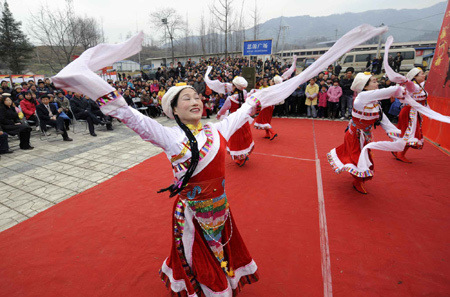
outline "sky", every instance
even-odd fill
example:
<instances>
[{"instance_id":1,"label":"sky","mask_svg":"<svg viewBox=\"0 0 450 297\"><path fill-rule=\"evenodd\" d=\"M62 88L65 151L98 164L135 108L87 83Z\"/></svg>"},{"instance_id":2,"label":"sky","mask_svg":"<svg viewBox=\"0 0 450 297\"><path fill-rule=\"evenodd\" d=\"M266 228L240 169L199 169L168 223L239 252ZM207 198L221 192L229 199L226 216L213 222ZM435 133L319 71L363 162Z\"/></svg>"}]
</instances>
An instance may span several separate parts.
<instances>
[{"instance_id":1,"label":"sky","mask_svg":"<svg viewBox=\"0 0 450 297\"><path fill-rule=\"evenodd\" d=\"M124 41L129 32L134 33L141 30L158 40L163 32L158 32L150 23L150 13L162 8L169 7L175 8L182 17L189 20L189 25L194 35L198 35L202 12L207 18L210 14L209 8L216 0L172 0L168 1L144 0L72 0L75 12L77 14L96 18L103 26L107 43L115 43ZM262 23L268 20L282 16L297 16L301 15L320 16L350 12L360 12L379 9L419 9L431 6L444 0L378 0L374 1L362 0L322 0L318 1L302 0L257 0L257 5ZM36 13L41 5L48 4L51 10L65 7L65 0L7 0L15 19L22 22L22 28L26 34L31 25L30 14ZM242 6L246 28L252 27L252 20L250 12L254 10L256 0L233 0L233 7L240 14ZM167 3L170 5L160 5L160 3ZM0 0L1 4L6 0Z\"/></svg>"}]
</instances>

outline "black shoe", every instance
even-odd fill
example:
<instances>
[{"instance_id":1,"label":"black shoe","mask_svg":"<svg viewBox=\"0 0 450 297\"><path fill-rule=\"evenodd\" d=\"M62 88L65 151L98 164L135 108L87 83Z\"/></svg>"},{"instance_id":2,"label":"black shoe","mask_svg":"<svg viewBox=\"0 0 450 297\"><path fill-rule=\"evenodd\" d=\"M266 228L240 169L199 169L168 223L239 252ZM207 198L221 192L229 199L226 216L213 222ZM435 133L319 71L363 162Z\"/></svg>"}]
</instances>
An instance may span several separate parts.
<instances>
[{"instance_id":1,"label":"black shoe","mask_svg":"<svg viewBox=\"0 0 450 297\"><path fill-rule=\"evenodd\" d=\"M8 150L6 151L1 151L0 154L9 154L14 152L12 150Z\"/></svg>"},{"instance_id":2,"label":"black shoe","mask_svg":"<svg viewBox=\"0 0 450 297\"><path fill-rule=\"evenodd\" d=\"M30 150L34 149L34 147L30 146L21 148L23 150Z\"/></svg>"},{"instance_id":3,"label":"black shoe","mask_svg":"<svg viewBox=\"0 0 450 297\"><path fill-rule=\"evenodd\" d=\"M92 136L96 137L98 135L95 133L91 133L91 137Z\"/></svg>"},{"instance_id":4,"label":"black shoe","mask_svg":"<svg viewBox=\"0 0 450 297\"><path fill-rule=\"evenodd\" d=\"M111 127L107 127L108 132L109 131L113 131L114 129Z\"/></svg>"},{"instance_id":5,"label":"black shoe","mask_svg":"<svg viewBox=\"0 0 450 297\"><path fill-rule=\"evenodd\" d=\"M73 139L69 137L65 137L67 138L63 138L63 141L73 141Z\"/></svg>"}]
</instances>

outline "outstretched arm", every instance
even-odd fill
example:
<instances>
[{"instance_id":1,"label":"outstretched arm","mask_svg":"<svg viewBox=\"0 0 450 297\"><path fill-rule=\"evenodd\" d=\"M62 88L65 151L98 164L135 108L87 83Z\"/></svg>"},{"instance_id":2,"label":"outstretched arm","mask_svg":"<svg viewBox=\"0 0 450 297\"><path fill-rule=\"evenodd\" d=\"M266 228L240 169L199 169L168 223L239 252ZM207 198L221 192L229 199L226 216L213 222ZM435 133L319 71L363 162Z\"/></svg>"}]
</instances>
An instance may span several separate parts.
<instances>
[{"instance_id":1,"label":"outstretched arm","mask_svg":"<svg viewBox=\"0 0 450 297\"><path fill-rule=\"evenodd\" d=\"M228 83L223 83L218 80L211 80L209 79L209 75L212 69L213 68L209 65L205 74L204 79L204 80L210 89L220 94L227 94L231 93L232 89L232 84Z\"/></svg>"}]
</instances>

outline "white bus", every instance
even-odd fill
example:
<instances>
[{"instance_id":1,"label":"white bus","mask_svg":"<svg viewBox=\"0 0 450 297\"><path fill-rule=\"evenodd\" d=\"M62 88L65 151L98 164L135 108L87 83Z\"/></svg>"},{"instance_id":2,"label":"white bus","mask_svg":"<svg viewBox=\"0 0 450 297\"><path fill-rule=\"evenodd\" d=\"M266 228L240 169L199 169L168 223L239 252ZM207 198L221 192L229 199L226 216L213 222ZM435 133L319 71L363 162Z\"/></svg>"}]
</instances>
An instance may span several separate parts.
<instances>
[{"instance_id":1,"label":"white bus","mask_svg":"<svg viewBox=\"0 0 450 297\"><path fill-rule=\"evenodd\" d=\"M358 72L365 71L366 69L367 62L374 59L377 54L377 50L358 51L355 51L347 53L340 59L340 64L342 68L341 72L345 72L348 67L353 67L357 73ZM414 67L416 56L416 52L414 48L400 48L396 49L391 49L390 54L394 59L399 51L403 57L403 60L401 64L400 71L408 71ZM383 59L384 55L384 51L383 48L380 52L380 55Z\"/></svg>"}]
</instances>

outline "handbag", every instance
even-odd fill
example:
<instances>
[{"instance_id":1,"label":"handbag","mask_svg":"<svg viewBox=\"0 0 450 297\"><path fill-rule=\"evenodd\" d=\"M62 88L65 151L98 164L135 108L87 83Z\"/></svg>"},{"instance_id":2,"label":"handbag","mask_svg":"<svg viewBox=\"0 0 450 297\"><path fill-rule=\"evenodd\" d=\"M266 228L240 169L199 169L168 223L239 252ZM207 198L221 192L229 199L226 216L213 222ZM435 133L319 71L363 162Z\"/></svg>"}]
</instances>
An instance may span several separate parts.
<instances>
[{"instance_id":1,"label":"handbag","mask_svg":"<svg viewBox=\"0 0 450 297\"><path fill-rule=\"evenodd\" d=\"M400 112L402 107L402 103L396 98L394 102L392 103L388 112L390 114L396 116L398 116Z\"/></svg>"},{"instance_id":2,"label":"handbag","mask_svg":"<svg viewBox=\"0 0 450 297\"><path fill-rule=\"evenodd\" d=\"M66 120L71 120L67 114L63 111L60 113L59 112L59 117L61 117Z\"/></svg>"}]
</instances>

